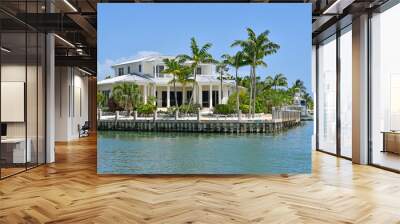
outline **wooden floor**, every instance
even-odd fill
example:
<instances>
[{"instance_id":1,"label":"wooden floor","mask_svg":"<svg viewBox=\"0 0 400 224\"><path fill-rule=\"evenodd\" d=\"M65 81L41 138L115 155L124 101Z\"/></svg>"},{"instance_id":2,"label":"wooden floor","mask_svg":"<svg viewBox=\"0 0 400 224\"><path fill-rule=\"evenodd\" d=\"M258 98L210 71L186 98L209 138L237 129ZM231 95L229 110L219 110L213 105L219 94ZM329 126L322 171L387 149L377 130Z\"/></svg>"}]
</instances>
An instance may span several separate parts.
<instances>
[{"instance_id":1,"label":"wooden floor","mask_svg":"<svg viewBox=\"0 0 400 224\"><path fill-rule=\"evenodd\" d=\"M313 156L313 173L309 175L255 176L100 176L96 175L96 138L92 137L81 141L57 145L56 163L40 167L4 180L0 181L0 223L174 223L374 223L400 223L400 175L372 167L353 165L348 161L324 154L315 152Z\"/></svg>"}]
</instances>

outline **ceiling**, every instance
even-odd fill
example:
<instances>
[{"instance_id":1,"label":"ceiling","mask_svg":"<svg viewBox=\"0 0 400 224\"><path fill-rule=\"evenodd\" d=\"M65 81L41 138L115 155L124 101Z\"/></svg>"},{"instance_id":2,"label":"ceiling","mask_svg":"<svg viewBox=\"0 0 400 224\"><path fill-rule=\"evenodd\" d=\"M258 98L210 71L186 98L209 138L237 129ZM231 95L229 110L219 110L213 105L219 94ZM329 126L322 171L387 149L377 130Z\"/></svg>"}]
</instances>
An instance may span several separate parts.
<instances>
[{"instance_id":1,"label":"ceiling","mask_svg":"<svg viewBox=\"0 0 400 224\"><path fill-rule=\"evenodd\" d=\"M0 19L2 31L7 32L18 32L27 28L42 32L53 32L59 35L55 38L56 50L56 65L61 65L78 66L88 71L93 74L96 74L97 58L97 14L96 7L98 3L155 2L188 2L188 0L46 0L1 0L0 5ZM333 26L340 20L380 5L387 0L246 0L232 0L228 1L220 0L195 0L189 2L225 2L282 3L312 3L313 40L317 39Z\"/></svg>"}]
</instances>

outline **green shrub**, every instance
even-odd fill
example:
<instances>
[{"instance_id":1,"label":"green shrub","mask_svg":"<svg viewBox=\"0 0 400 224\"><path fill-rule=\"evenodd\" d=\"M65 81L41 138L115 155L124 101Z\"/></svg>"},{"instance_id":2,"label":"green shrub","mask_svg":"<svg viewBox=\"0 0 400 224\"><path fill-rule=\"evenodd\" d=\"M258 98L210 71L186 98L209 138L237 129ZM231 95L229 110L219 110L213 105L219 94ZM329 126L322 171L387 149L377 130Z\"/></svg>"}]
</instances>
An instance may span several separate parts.
<instances>
[{"instance_id":1,"label":"green shrub","mask_svg":"<svg viewBox=\"0 0 400 224\"><path fill-rule=\"evenodd\" d=\"M200 107L200 105L198 104L184 104L179 107L180 112L185 113L197 113L197 112Z\"/></svg>"},{"instance_id":2,"label":"green shrub","mask_svg":"<svg viewBox=\"0 0 400 224\"><path fill-rule=\"evenodd\" d=\"M137 107L137 110L139 114L150 114L154 113L155 109L156 111L156 106L152 104L148 104L150 103L146 104L142 104Z\"/></svg>"},{"instance_id":3,"label":"green shrub","mask_svg":"<svg viewBox=\"0 0 400 224\"><path fill-rule=\"evenodd\" d=\"M167 109L167 114L172 115L174 115L178 108L173 106L172 106L168 108Z\"/></svg>"},{"instance_id":4,"label":"green shrub","mask_svg":"<svg viewBox=\"0 0 400 224\"><path fill-rule=\"evenodd\" d=\"M249 102L249 95L247 91L240 91L239 94L239 101L240 103L239 108L242 112L243 113L249 113L249 107L250 109ZM263 99L261 96L257 96L256 99L255 107L256 113L261 113L266 111L265 107L263 103ZM234 93L229 96L227 105L228 104L236 113L236 93Z\"/></svg>"},{"instance_id":5,"label":"green shrub","mask_svg":"<svg viewBox=\"0 0 400 224\"><path fill-rule=\"evenodd\" d=\"M119 111L123 111L124 109L118 105L117 101L113 98L115 97L111 97L111 99L110 97L107 103L108 110L111 112Z\"/></svg>"},{"instance_id":6,"label":"green shrub","mask_svg":"<svg viewBox=\"0 0 400 224\"><path fill-rule=\"evenodd\" d=\"M235 113L235 112L234 108L230 105L226 104L219 104L215 106L214 111L215 114L231 114Z\"/></svg>"},{"instance_id":7,"label":"green shrub","mask_svg":"<svg viewBox=\"0 0 400 224\"><path fill-rule=\"evenodd\" d=\"M249 105L244 104L240 104L240 106L239 107L243 114L244 113L249 113Z\"/></svg>"}]
</instances>

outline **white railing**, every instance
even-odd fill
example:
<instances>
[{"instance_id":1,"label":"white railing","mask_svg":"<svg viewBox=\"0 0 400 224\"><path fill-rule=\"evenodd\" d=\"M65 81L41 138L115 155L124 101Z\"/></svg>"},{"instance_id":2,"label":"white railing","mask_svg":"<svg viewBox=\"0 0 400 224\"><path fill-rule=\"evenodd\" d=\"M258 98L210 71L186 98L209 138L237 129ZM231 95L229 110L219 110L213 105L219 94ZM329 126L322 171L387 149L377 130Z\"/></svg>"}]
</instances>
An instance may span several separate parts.
<instances>
[{"instance_id":1,"label":"white railing","mask_svg":"<svg viewBox=\"0 0 400 224\"><path fill-rule=\"evenodd\" d=\"M272 120L275 121L295 121L297 122L301 120L301 112L297 110L291 110L275 108L272 108Z\"/></svg>"}]
</instances>

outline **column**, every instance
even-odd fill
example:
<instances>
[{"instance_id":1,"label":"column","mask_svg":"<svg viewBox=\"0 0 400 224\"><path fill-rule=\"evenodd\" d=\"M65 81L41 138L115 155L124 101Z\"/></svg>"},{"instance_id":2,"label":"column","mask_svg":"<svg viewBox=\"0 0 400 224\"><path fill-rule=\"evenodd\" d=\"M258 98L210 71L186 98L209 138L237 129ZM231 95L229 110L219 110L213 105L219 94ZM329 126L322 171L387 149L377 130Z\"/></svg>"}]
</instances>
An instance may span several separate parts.
<instances>
[{"instance_id":1,"label":"column","mask_svg":"<svg viewBox=\"0 0 400 224\"><path fill-rule=\"evenodd\" d=\"M55 107L56 109L55 102L55 45L54 34L50 33L46 35L46 43L47 47L46 56L47 65L46 84L46 114L47 112L46 119L46 163L50 163L55 162L55 143L54 145L55 139ZM48 4L52 11L53 9L52 4Z\"/></svg>"},{"instance_id":2,"label":"column","mask_svg":"<svg viewBox=\"0 0 400 224\"><path fill-rule=\"evenodd\" d=\"M153 96L155 100L154 101L154 105L156 105L157 100L156 96L157 98L157 88L155 84L153 86Z\"/></svg>"},{"instance_id":3,"label":"column","mask_svg":"<svg viewBox=\"0 0 400 224\"><path fill-rule=\"evenodd\" d=\"M143 87L143 91L144 101L145 105L147 102L147 97L148 91L147 92L147 87L146 83Z\"/></svg>"},{"instance_id":4,"label":"column","mask_svg":"<svg viewBox=\"0 0 400 224\"><path fill-rule=\"evenodd\" d=\"M197 99L198 105L199 103L201 108L202 106L202 86L200 85L198 85L198 91L196 91L197 93L196 92L196 97L198 100Z\"/></svg>"},{"instance_id":5,"label":"column","mask_svg":"<svg viewBox=\"0 0 400 224\"><path fill-rule=\"evenodd\" d=\"M359 164L368 164L368 88L368 16L365 14L354 19L352 27L352 75L352 96L353 94L352 103L352 162Z\"/></svg>"},{"instance_id":6,"label":"column","mask_svg":"<svg viewBox=\"0 0 400 224\"><path fill-rule=\"evenodd\" d=\"M162 87L161 89L159 88L160 91L158 91L157 98L157 103L158 107L162 107Z\"/></svg>"},{"instance_id":7,"label":"column","mask_svg":"<svg viewBox=\"0 0 400 224\"><path fill-rule=\"evenodd\" d=\"M171 107L170 106L170 86L167 86L167 108Z\"/></svg>"},{"instance_id":8,"label":"column","mask_svg":"<svg viewBox=\"0 0 400 224\"><path fill-rule=\"evenodd\" d=\"M186 89L183 85L182 88L182 104L186 104Z\"/></svg>"},{"instance_id":9,"label":"column","mask_svg":"<svg viewBox=\"0 0 400 224\"><path fill-rule=\"evenodd\" d=\"M213 102L212 91L212 83L209 87L209 107L211 110Z\"/></svg>"},{"instance_id":10,"label":"column","mask_svg":"<svg viewBox=\"0 0 400 224\"><path fill-rule=\"evenodd\" d=\"M193 94L192 100L194 101L192 101L194 104L199 103L198 100L197 94L198 96L197 89L198 87L195 86L197 85L193 86L192 91L192 96Z\"/></svg>"},{"instance_id":11,"label":"column","mask_svg":"<svg viewBox=\"0 0 400 224\"><path fill-rule=\"evenodd\" d=\"M221 86L222 85L219 85L218 94L218 104L222 104L222 91L223 93Z\"/></svg>"},{"instance_id":12,"label":"column","mask_svg":"<svg viewBox=\"0 0 400 224\"><path fill-rule=\"evenodd\" d=\"M223 103L227 103L227 102L229 98L229 93L228 95L229 89L231 87L227 87L223 89L223 95L224 95L223 99Z\"/></svg>"}]
</instances>

